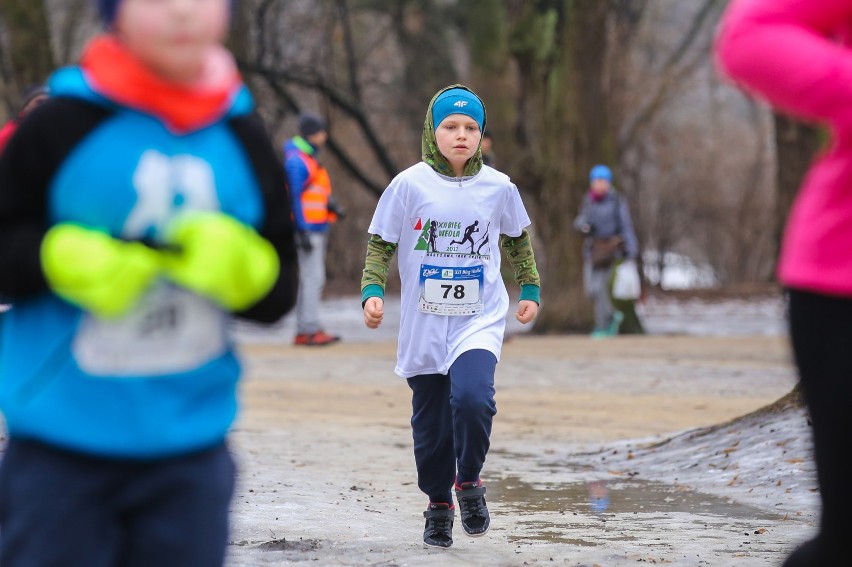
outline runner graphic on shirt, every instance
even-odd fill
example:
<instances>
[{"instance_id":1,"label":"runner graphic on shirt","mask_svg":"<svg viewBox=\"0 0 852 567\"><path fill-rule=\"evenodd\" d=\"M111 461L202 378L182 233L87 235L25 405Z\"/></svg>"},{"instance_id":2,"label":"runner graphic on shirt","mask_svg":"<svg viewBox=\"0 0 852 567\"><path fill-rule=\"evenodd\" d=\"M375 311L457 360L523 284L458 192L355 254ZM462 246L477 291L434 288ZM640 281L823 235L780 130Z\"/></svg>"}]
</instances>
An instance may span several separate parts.
<instances>
[{"instance_id":1,"label":"runner graphic on shirt","mask_svg":"<svg viewBox=\"0 0 852 567\"><path fill-rule=\"evenodd\" d=\"M489 241L489 232L491 223L489 222L483 235L483 236L476 242L480 244L476 250L476 255L481 255L481 251L483 247L487 245Z\"/></svg>"},{"instance_id":2,"label":"runner graphic on shirt","mask_svg":"<svg viewBox=\"0 0 852 567\"><path fill-rule=\"evenodd\" d=\"M454 257L474 257L484 259L490 259L490 249L488 245L491 221L488 223L485 230L478 239L474 239L474 234L481 232L479 220L475 220L471 225L459 220L443 220L419 217L415 217L411 219L412 229L418 231L420 235L413 250L424 251L429 256ZM459 250L459 245L466 245L464 250ZM470 250L466 249L469 242Z\"/></svg>"},{"instance_id":3,"label":"runner graphic on shirt","mask_svg":"<svg viewBox=\"0 0 852 567\"><path fill-rule=\"evenodd\" d=\"M436 244L438 223L433 219L429 224L428 240L429 248L429 252L437 252Z\"/></svg>"},{"instance_id":4,"label":"runner graphic on shirt","mask_svg":"<svg viewBox=\"0 0 852 567\"><path fill-rule=\"evenodd\" d=\"M470 254L474 254L474 248L475 244L473 239L472 234L479 231L478 224L478 220L475 220L473 224L466 227L464 233L463 239L459 241L453 240L450 242L450 246L457 244L461 245L468 241L470 242L471 248Z\"/></svg>"}]
</instances>

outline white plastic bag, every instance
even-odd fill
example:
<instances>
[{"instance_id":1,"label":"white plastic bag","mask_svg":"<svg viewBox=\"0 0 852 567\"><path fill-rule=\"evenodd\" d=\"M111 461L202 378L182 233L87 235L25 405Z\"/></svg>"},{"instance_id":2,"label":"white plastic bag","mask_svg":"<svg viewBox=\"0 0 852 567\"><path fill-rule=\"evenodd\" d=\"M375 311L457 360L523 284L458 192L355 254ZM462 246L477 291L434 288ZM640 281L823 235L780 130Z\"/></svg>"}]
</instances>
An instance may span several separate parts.
<instances>
[{"instance_id":1,"label":"white plastic bag","mask_svg":"<svg viewBox=\"0 0 852 567\"><path fill-rule=\"evenodd\" d=\"M624 300L634 300L639 299L641 292L641 283L636 263L631 260L625 260L616 267L612 293L613 299Z\"/></svg>"}]
</instances>

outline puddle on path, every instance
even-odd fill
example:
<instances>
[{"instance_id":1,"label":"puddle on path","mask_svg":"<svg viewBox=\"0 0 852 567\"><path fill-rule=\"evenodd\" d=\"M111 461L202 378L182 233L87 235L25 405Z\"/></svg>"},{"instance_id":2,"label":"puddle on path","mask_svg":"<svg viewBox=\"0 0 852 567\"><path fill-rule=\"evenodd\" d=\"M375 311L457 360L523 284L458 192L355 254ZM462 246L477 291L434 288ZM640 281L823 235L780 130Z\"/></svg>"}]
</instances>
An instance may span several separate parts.
<instances>
[{"instance_id":1,"label":"puddle on path","mask_svg":"<svg viewBox=\"0 0 852 567\"><path fill-rule=\"evenodd\" d=\"M625 479L535 486L524 482L515 476L499 480L489 480L488 491L496 502L523 515L555 513L562 515L573 515L596 516L605 521L612 514L693 514L710 518L723 518L728 521L778 521L782 515L769 513L758 508L734 502L723 498L694 491L682 485L673 485L639 479ZM533 521L523 523L539 532L535 539L586 546L598 544L566 537L561 527L565 521L548 522L545 518L539 517Z\"/></svg>"},{"instance_id":2,"label":"puddle on path","mask_svg":"<svg viewBox=\"0 0 852 567\"><path fill-rule=\"evenodd\" d=\"M308 552L317 550L320 546L318 540L311 539L307 540L292 541L288 541L284 538L267 541L262 543L257 547L264 551L285 551Z\"/></svg>"},{"instance_id":3,"label":"puddle on path","mask_svg":"<svg viewBox=\"0 0 852 567\"><path fill-rule=\"evenodd\" d=\"M614 533L586 539L576 537L576 530L566 529L566 525L580 529L582 533L598 532L616 514L652 514L651 521L656 524L661 520L660 515L691 514L698 516L693 522L700 524L720 519L724 522L752 524L756 522L779 521L783 516L712 495L694 491L684 486L638 479L599 480L589 482L568 483L545 485L531 485L515 477L488 480L488 492L496 503L530 519L517 522L526 528L526 534L509 536L509 541L517 542L533 540L589 547L601 545L607 540L634 540L637 534Z\"/></svg>"}]
</instances>

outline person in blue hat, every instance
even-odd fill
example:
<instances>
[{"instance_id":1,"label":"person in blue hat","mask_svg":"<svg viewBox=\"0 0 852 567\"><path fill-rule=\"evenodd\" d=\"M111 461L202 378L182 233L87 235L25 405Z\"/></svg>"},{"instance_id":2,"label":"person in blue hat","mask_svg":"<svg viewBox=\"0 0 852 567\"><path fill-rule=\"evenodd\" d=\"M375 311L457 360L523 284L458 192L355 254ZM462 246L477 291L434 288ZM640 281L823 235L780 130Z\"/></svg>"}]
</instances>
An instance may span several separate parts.
<instances>
[{"instance_id":1,"label":"person in blue hat","mask_svg":"<svg viewBox=\"0 0 852 567\"><path fill-rule=\"evenodd\" d=\"M486 126L485 107L477 95L462 85L453 85L438 92L429 105L423 129L421 162L400 173L383 193L368 230L370 237L361 288L365 325L376 329L383 321L383 300L391 257L399 250L399 271L402 283L401 314L396 373L406 379L412 391L412 428L419 489L429 498L423 540L427 546L450 548L455 512L452 491L458 503L463 531L471 537L484 536L491 523L485 499L486 488L480 476L490 444L491 423L496 412L494 376L503 341L509 298L500 273L500 251L505 251L521 290L515 318L528 325L536 316L540 299L540 281L527 227L531 224L517 189L508 176L482 164L481 139Z\"/></svg>"},{"instance_id":2,"label":"person in blue hat","mask_svg":"<svg viewBox=\"0 0 852 567\"><path fill-rule=\"evenodd\" d=\"M611 293L614 267L624 260L635 260L638 254L638 244L626 199L613 186L613 177L611 169L607 165L599 164L591 168L589 175L589 189L583 200L580 212L574 222L574 228L586 237L583 246L584 266L584 286L586 294L593 301L595 321L592 337L601 338L617 335L626 315L623 311L614 309Z\"/></svg>"}]
</instances>

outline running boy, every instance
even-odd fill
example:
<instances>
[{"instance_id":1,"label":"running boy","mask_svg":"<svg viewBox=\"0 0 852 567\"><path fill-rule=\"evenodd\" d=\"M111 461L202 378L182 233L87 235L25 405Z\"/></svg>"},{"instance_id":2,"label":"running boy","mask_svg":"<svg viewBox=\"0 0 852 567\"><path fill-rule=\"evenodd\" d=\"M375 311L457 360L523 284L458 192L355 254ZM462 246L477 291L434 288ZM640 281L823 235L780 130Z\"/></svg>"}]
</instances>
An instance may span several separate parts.
<instances>
[{"instance_id":1,"label":"running boy","mask_svg":"<svg viewBox=\"0 0 852 567\"><path fill-rule=\"evenodd\" d=\"M0 292L16 302L3 324L0 403L10 435L0 472L0 563L5 567L40 565L211 566L223 564L235 467L224 440L236 411L236 385L241 372L228 331L230 315L271 323L291 309L296 297L296 254L282 168L228 52L221 45L229 23L230 0L100 0L98 6L109 32L90 41L79 66L58 71L50 80L51 98L31 114L11 140L0 162Z\"/></svg>"},{"instance_id":2,"label":"running boy","mask_svg":"<svg viewBox=\"0 0 852 567\"><path fill-rule=\"evenodd\" d=\"M500 244L514 268L521 292L516 318L526 325L537 315L541 285L527 228L531 224L517 189L507 176L482 164L480 143L487 119L483 103L472 91L458 84L440 90L428 105L422 141L422 161L399 174L383 193L369 228L370 235L362 287L365 324L372 329L379 326L383 317L383 298L391 256L400 249L399 268L402 285L402 307L396 373L407 380L413 394L412 427L419 488L429 497L424 534L425 545L447 548L451 546L454 511L451 490L454 486L464 531L471 536L481 536L489 529L490 519L480 474L490 443L492 420L496 412L494 397L494 374L501 350L509 301L500 273L500 254L489 243L475 252L456 245L470 226L486 227L500 234Z\"/></svg>"}]
</instances>

